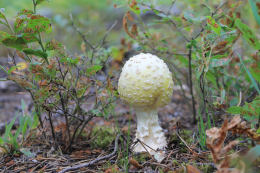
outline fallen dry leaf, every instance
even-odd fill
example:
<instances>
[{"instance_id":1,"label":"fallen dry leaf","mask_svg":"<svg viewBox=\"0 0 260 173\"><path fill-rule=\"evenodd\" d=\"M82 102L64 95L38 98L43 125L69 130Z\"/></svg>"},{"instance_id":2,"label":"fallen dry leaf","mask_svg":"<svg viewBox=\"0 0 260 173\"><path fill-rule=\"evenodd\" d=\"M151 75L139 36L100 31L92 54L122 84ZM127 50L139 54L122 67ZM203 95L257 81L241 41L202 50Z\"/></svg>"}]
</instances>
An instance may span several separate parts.
<instances>
[{"instance_id":1,"label":"fallen dry leaf","mask_svg":"<svg viewBox=\"0 0 260 173\"><path fill-rule=\"evenodd\" d=\"M201 173L201 171L195 167L191 165L187 165L186 167L187 169L187 173Z\"/></svg>"},{"instance_id":2,"label":"fallen dry leaf","mask_svg":"<svg viewBox=\"0 0 260 173\"><path fill-rule=\"evenodd\" d=\"M144 167L137 162L139 161L134 160L136 159L130 158L129 161L130 164L139 169L142 169Z\"/></svg>"}]
</instances>

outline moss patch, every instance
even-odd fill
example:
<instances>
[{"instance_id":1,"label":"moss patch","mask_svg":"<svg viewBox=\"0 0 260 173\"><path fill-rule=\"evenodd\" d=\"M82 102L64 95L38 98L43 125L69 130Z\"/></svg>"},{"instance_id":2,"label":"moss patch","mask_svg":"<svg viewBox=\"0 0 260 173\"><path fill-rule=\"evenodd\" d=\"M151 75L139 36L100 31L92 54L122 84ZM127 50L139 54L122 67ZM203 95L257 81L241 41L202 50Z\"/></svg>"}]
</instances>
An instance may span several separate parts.
<instances>
[{"instance_id":1,"label":"moss patch","mask_svg":"<svg viewBox=\"0 0 260 173\"><path fill-rule=\"evenodd\" d=\"M91 136L91 142L90 144L92 148L105 148L109 146L114 140L116 136L116 132L115 128L114 128L110 126L95 126L92 131Z\"/></svg>"}]
</instances>

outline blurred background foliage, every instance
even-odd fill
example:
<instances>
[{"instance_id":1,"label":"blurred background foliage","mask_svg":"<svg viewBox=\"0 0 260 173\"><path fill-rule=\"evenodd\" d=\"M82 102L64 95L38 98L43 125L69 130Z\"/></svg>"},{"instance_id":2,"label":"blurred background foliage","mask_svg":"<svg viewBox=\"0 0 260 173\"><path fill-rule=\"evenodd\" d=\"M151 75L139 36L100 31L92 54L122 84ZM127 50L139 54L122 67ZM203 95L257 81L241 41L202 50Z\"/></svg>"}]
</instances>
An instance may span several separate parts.
<instances>
[{"instance_id":1,"label":"blurred background foliage","mask_svg":"<svg viewBox=\"0 0 260 173\"><path fill-rule=\"evenodd\" d=\"M88 38L93 43L95 43L102 38L107 29L115 22L117 22L117 24L113 31L108 35L108 39L111 46L120 44L120 38L126 37L125 33L122 29L122 18L127 9L128 0L79 0L75 1L71 0L49 0L43 2L39 7L38 12L47 17L52 19L53 29L52 35L50 35L50 38L54 38L65 44L69 51L79 53L81 48L80 46L82 41L78 34L75 32L71 26L70 14L72 14L76 25ZM202 16L204 16L209 12L209 8L214 9L222 0L186 0L182 1L176 1L174 7L170 11L177 16L193 15L193 17L198 19ZM0 8L4 8L6 16L11 19L16 15L18 10L25 9L33 9L31 0L1 0L0 4ZM245 5L241 6L236 10L241 12L241 16L249 26L255 30L259 29L253 14L249 2ZM169 0L137 0L138 3L150 4L153 6L163 10L168 8L170 4L175 1ZM169 26L163 26L159 23L154 22L147 25L152 25L150 30L156 29L156 32L162 34L159 36L172 39L176 33L172 32L165 32L165 29L169 30ZM178 48L178 39L174 40L177 50ZM157 25L157 27L153 27Z\"/></svg>"},{"instance_id":2,"label":"blurred background foliage","mask_svg":"<svg viewBox=\"0 0 260 173\"><path fill-rule=\"evenodd\" d=\"M116 21L118 21L118 25L113 32L109 34L109 40L112 42L116 42L120 40L119 38L125 33L116 31L121 28L119 20L122 18L124 11L123 9L119 9L115 10L113 0L77 0L76 2L72 0L60 0L56 1L52 0L46 1L48 2L43 2L39 7L38 12L43 15L51 19L52 23L53 31L51 36L49 37L53 38L53 37L63 43L73 51L71 52L79 51L82 40L77 33L76 34L71 26L70 14L72 14L75 24L88 38L92 43L95 43L102 38L107 29ZM16 15L18 10L25 9L31 9L33 8L31 0L21 0L17 1L11 0L1 0L0 7L5 9L5 13L8 18L11 19Z\"/></svg>"}]
</instances>

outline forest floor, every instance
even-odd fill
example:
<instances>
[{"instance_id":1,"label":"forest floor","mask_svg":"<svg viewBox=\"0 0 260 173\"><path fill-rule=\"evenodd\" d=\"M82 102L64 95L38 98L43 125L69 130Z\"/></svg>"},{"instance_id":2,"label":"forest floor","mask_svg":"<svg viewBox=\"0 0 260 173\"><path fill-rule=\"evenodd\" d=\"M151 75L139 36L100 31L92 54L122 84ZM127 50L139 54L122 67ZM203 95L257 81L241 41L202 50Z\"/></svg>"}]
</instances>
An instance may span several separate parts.
<instances>
[{"instance_id":1,"label":"forest floor","mask_svg":"<svg viewBox=\"0 0 260 173\"><path fill-rule=\"evenodd\" d=\"M100 117L93 118L84 129L83 134L73 146L71 152L63 153L61 148L54 149L52 144L51 134L47 133L48 124L46 124L45 133L45 137L43 131L37 130L32 131L24 143L23 147L29 150L31 154L27 155L19 153L14 153L11 155L5 155L0 158L0 172L7 172L18 173L27 172L54 172L65 171L64 169L79 165L78 168L68 170L68 172L104 172L108 173L119 172L144 172L149 173L166 172L171 173L184 172L193 173L206 172L210 173L215 171L218 166L213 161L214 154L207 149L201 147L199 143L201 137L198 131L198 124L193 124L192 119L192 106L187 92L186 98L183 97L180 90L175 89L171 102L166 107L159 109L159 115L160 123L166 134L168 145L165 151L166 158L160 163L156 162L153 157L146 153L138 154L134 153L131 148L135 134L136 124L134 111L119 101L116 103L115 114L107 119ZM31 109L31 101L29 95L14 84L9 82L0 82L0 118L2 126L12 119L17 111L20 111L20 104L22 99L29 105L27 109ZM57 140L66 141L66 136L63 135L66 130L64 122L57 120L56 124L54 128L56 132ZM253 141L244 140L244 142L239 144L231 153L245 152L247 149L246 144ZM224 114L214 118L216 127L220 127L226 117ZM236 138L228 133L221 142L229 145ZM260 169L258 160L253 167L256 171ZM224 163L229 165L228 161L224 156Z\"/></svg>"}]
</instances>

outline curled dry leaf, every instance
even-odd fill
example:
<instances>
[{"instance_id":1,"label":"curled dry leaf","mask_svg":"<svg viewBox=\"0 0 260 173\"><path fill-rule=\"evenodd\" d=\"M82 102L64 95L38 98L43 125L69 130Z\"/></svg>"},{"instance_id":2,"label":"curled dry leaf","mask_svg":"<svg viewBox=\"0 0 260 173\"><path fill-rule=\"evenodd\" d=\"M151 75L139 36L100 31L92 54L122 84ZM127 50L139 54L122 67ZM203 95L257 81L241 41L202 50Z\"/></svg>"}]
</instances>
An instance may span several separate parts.
<instances>
[{"instance_id":1,"label":"curled dry leaf","mask_svg":"<svg viewBox=\"0 0 260 173\"><path fill-rule=\"evenodd\" d=\"M233 128L239 124L240 124L241 120L240 116L239 115L235 115L237 116L234 116L228 125L228 130L232 129Z\"/></svg>"},{"instance_id":2,"label":"curled dry leaf","mask_svg":"<svg viewBox=\"0 0 260 173\"><path fill-rule=\"evenodd\" d=\"M135 24L133 25L131 31L129 31L128 25L128 21L134 21L134 19L131 14L129 10L128 13L127 11L123 18L123 27L125 31L131 38L135 38L138 34L137 29L137 25Z\"/></svg>"},{"instance_id":3,"label":"curled dry leaf","mask_svg":"<svg viewBox=\"0 0 260 173\"><path fill-rule=\"evenodd\" d=\"M206 130L206 134L209 138L214 139L219 138L220 135L219 130L218 128L214 127L208 130Z\"/></svg>"},{"instance_id":4,"label":"curled dry leaf","mask_svg":"<svg viewBox=\"0 0 260 173\"><path fill-rule=\"evenodd\" d=\"M135 36L138 36L138 32L137 25L135 24L133 24L131 29L131 33Z\"/></svg>"},{"instance_id":5,"label":"curled dry leaf","mask_svg":"<svg viewBox=\"0 0 260 173\"><path fill-rule=\"evenodd\" d=\"M215 163L217 168L217 172L215 173L243 173L245 172L245 168L238 169L234 168L230 168L230 162L235 155L227 155L230 150L240 142L237 140L232 141L225 145L224 144L228 131L230 131L234 134L245 134L251 138L256 141L260 141L260 135L255 132L255 130L247 126L246 122L241 120L240 116L234 116L230 122L229 123L226 119L224 122L221 128L218 128L214 127L206 131L207 139L207 147L210 149L214 163ZM239 164L243 167L243 163Z\"/></svg>"},{"instance_id":6,"label":"curled dry leaf","mask_svg":"<svg viewBox=\"0 0 260 173\"><path fill-rule=\"evenodd\" d=\"M217 128L215 127L210 129L206 131L207 139L207 146L210 150L212 155L213 160L216 165L218 169L218 170L224 168L229 168L229 164L230 158L227 154L234 146L238 144L238 141L232 141L225 146L224 147L224 142L225 140L229 129L234 127L235 126L241 121L240 118L241 117L234 117L229 123L226 119L224 122L221 128ZM223 173L221 172L220 172L218 173Z\"/></svg>"}]
</instances>

